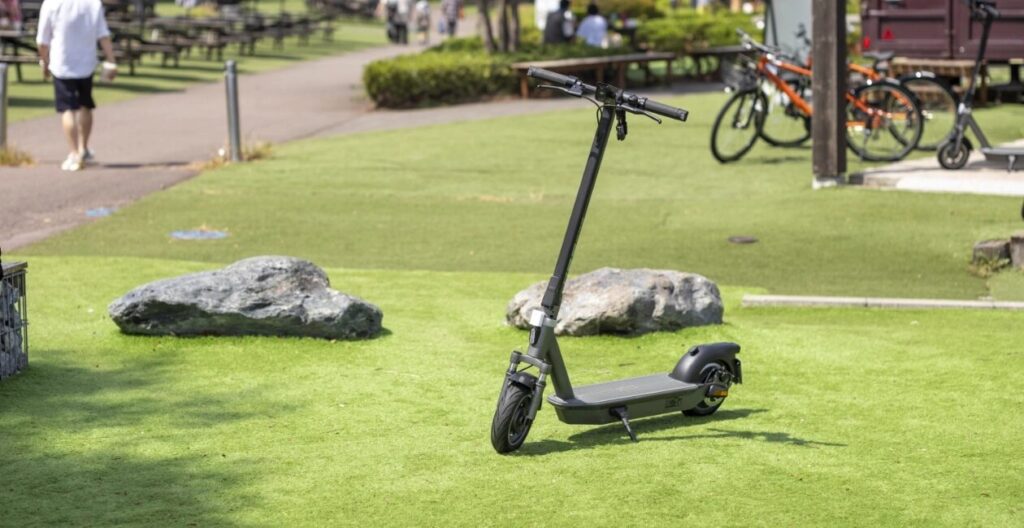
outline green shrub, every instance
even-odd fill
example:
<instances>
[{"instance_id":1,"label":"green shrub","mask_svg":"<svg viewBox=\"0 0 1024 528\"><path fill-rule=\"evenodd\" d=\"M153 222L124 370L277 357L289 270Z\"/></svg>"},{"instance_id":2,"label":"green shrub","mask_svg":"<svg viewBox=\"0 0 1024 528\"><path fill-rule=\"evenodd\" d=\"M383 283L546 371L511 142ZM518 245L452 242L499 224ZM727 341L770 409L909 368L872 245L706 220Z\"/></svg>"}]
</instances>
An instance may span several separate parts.
<instances>
[{"instance_id":1,"label":"green shrub","mask_svg":"<svg viewBox=\"0 0 1024 528\"><path fill-rule=\"evenodd\" d=\"M691 9L680 9L666 17L645 22L638 30L637 39L651 49L663 51L683 52L712 47L740 43L736 32L737 27L751 34L756 34L757 30L750 15L720 11L713 13L699 13Z\"/></svg>"},{"instance_id":2,"label":"green shrub","mask_svg":"<svg viewBox=\"0 0 1024 528\"><path fill-rule=\"evenodd\" d=\"M598 56L623 53L623 49L601 49L578 43L563 45L545 45L540 42L539 32L523 31L520 52L505 54L487 54L479 37L450 39L421 53L372 62L364 68L363 79L368 95L379 107L404 108L466 102L499 95L515 93L518 88L518 77L509 65L520 62Z\"/></svg>"},{"instance_id":3,"label":"green shrub","mask_svg":"<svg viewBox=\"0 0 1024 528\"><path fill-rule=\"evenodd\" d=\"M515 76L505 63L496 61L490 56L482 53L453 52L442 52L400 56L396 58L372 62L365 67L363 77L364 84L371 99L379 106L396 108L422 106L470 101L515 90Z\"/></svg>"},{"instance_id":4,"label":"green shrub","mask_svg":"<svg viewBox=\"0 0 1024 528\"><path fill-rule=\"evenodd\" d=\"M658 7L655 0L594 0L601 14L606 17L614 15L627 15L632 18L647 19L658 18L664 16L663 12ZM575 1L572 6L572 10L580 21L585 14L589 1Z\"/></svg>"}]
</instances>

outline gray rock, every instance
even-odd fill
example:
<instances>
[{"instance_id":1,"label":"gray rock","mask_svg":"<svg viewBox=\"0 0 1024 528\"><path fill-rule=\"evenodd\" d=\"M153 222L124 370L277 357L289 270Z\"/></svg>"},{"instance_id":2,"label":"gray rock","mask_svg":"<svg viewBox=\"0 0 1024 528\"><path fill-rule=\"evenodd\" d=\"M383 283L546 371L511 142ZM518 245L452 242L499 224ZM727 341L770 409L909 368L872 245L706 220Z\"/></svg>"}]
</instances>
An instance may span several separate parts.
<instances>
[{"instance_id":1,"label":"gray rock","mask_svg":"<svg viewBox=\"0 0 1024 528\"><path fill-rule=\"evenodd\" d=\"M1024 232L1018 232L1012 236L1009 242L1009 257L1013 267L1024 269Z\"/></svg>"},{"instance_id":2,"label":"gray rock","mask_svg":"<svg viewBox=\"0 0 1024 528\"><path fill-rule=\"evenodd\" d=\"M990 264L1002 260L1009 260L1010 256L1010 241L1006 239L991 239L978 242L974 245L972 255L972 262L975 264Z\"/></svg>"},{"instance_id":3,"label":"gray rock","mask_svg":"<svg viewBox=\"0 0 1024 528\"><path fill-rule=\"evenodd\" d=\"M131 334L192 336L197 335L249 335L304 336L334 339L360 339L376 337L381 331L382 312L376 305L331 289L328 278L322 269L307 261L289 257L270 256L245 259L220 270L197 273L150 283L137 288L111 304L108 313L123 332Z\"/></svg>"},{"instance_id":4,"label":"gray rock","mask_svg":"<svg viewBox=\"0 0 1024 528\"><path fill-rule=\"evenodd\" d=\"M683 328L721 323L724 310L719 290L715 283L700 275L669 270L601 268L568 281L563 296L563 300L555 330L557 335L640 334L657 331L673 331ZM510 325L525 329L529 327L529 318L532 311L539 308L547 281L535 284L516 294L507 306L506 319Z\"/></svg>"}]
</instances>

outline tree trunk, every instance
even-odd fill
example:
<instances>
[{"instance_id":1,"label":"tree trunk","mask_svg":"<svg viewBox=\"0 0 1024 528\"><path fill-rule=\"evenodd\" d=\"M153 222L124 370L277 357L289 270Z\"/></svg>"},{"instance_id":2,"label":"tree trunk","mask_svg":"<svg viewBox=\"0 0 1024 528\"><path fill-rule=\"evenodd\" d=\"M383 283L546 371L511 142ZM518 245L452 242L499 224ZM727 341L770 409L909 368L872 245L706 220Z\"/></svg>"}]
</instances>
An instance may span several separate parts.
<instances>
[{"instance_id":1,"label":"tree trunk","mask_svg":"<svg viewBox=\"0 0 1024 528\"><path fill-rule=\"evenodd\" d=\"M490 2L489 0L478 0L478 10L483 33L482 38L483 38L485 47L488 52L492 52L496 51L494 36L489 12Z\"/></svg>"},{"instance_id":2,"label":"tree trunk","mask_svg":"<svg viewBox=\"0 0 1024 528\"><path fill-rule=\"evenodd\" d=\"M519 0L511 0L511 29L510 27L511 34L510 51L518 51L520 44L521 28L519 12Z\"/></svg>"},{"instance_id":3,"label":"tree trunk","mask_svg":"<svg viewBox=\"0 0 1024 528\"><path fill-rule=\"evenodd\" d=\"M509 7L509 0L500 0L500 9L498 21L499 27L499 34L501 46L501 51L508 52L510 47L510 42L509 19L508 15Z\"/></svg>"}]
</instances>

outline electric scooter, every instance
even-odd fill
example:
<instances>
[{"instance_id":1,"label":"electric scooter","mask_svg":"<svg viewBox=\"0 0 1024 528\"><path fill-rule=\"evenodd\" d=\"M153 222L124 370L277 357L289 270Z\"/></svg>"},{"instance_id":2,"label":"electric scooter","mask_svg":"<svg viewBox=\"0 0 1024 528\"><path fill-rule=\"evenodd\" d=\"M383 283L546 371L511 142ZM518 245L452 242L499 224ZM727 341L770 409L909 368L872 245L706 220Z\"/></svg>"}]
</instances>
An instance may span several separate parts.
<instances>
[{"instance_id":1,"label":"electric scooter","mask_svg":"<svg viewBox=\"0 0 1024 528\"><path fill-rule=\"evenodd\" d=\"M969 88L958 107L955 130L950 140L939 147L938 160L942 168L954 170L965 166L973 146L965 136L966 128L970 129L981 144L981 151L987 160L1006 163L1008 172L1014 171L1018 159L1024 159L1024 148L993 147L972 115L972 110L978 77L983 63L992 23L999 16L995 0L965 0L972 9L972 18L980 18L983 23L982 34Z\"/></svg>"},{"instance_id":2,"label":"electric scooter","mask_svg":"<svg viewBox=\"0 0 1024 528\"><path fill-rule=\"evenodd\" d=\"M570 266L614 121L618 141L627 137L627 114L642 115L660 123L658 116L683 121L687 118L687 111L657 102L606 84L588 85L577 78L531 67L526 75L550 83L538 87L557 90L572 96L589 100L599 108L597 128L554 271L543 296L541 308L531 313L528 351L512 353L492 422L491 435L492 445L498 453L508 453L521 448L537 415L548 379L553 382L555 394L547 398L560 420L569 424L602 424L620 421L633 442L638 440L630 423L631 419L682 411L686 415L705 416L713 414L728 396L731 385L742 381L741 362L736 356L741 347L733 343L714 343L692 347L669 372L578 387L572 386L554 331ZM527 371L536 368L536 374Z\"/></svg>"}]
</instances>

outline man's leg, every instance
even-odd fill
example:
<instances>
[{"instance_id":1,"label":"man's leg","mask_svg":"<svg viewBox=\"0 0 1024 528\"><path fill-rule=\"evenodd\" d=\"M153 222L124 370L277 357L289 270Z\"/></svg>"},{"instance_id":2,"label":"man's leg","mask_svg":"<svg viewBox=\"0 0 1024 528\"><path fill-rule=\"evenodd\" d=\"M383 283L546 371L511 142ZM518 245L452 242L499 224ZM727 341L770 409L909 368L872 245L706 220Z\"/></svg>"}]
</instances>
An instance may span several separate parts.
<instances>
[{"instance_id":1,"label":"man's leg","mask_svg":"<svg viewBox=\"0 0 1024 528\"><path fill-rule=\"evenodd\" d=\"M78 129L78 143L77 147L80 155L84 156L88 148L93 122L92 109L83 106L77 113Z\"/></svg>"},{"instance_id":2,"label":"man's leg","mask_svg":"<svg viewBox=\"0 0 1024 528\"><path fill-rule=\"evenodd\" d=\"M70 147L70 152L78 156L80 146L79 139L79 129L76 114L77 112L73 110L69 110L62 112L61 116L63 131Z\"/></svg>"}]
</instances>

